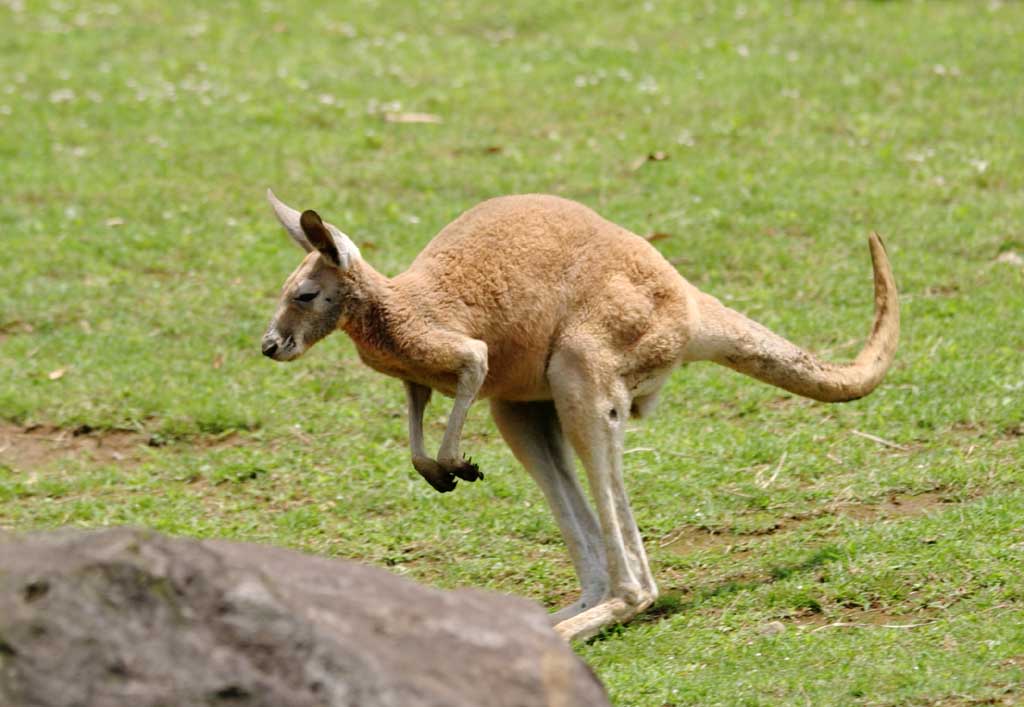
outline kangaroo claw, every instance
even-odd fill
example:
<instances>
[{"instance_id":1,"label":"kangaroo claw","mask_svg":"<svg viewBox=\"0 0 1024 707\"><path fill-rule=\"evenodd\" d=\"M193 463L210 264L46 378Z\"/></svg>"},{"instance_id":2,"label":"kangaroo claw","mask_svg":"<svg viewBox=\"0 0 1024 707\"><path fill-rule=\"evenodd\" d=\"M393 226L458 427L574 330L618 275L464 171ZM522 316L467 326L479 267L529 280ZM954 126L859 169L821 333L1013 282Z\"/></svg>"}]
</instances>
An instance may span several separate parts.
<instances>
[{"instance_id":1,"label":"kangaroo claw","mask_svg":"<svg viewBox=\"0 0 1024 707\"><path fill-rule=\"evenodd\" d=\"M451 468L451 472L461 479L470 482L485 478L483 474L479 469L478 465L472 462L472 458L464 457L464 461L455 467Z\"/></svg>"}]
</instances>

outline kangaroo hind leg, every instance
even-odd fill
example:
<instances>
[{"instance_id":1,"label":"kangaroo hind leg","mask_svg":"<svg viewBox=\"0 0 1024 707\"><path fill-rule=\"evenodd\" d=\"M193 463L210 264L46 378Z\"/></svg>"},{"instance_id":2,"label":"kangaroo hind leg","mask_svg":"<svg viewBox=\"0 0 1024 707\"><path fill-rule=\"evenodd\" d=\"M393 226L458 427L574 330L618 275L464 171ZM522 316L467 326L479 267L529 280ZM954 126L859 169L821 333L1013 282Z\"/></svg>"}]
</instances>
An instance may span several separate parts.
<instances>
[{"instance_id":1,"label":"kangaroo hind leg","mask_svg":"<svg viewBox=\"0 0 1024 707\"><path fill-rule=\"evenodd\" d=\"M576 476L572 451L564 437L554 405L551 401L515 402L491 400L492 415L500 432L514 454L541 489L564 538L582 590L580 599L552 615L552 620L557 623L599 604L606 598L609 585L603 544L597 519L588 505Z\"/></svg>"},{"instance_id":2,"label":"kangaroo hind leg","mask_svg":"<svg viewBox=\"0 0 1024 707\"><path fill-rule=\"evenodd\" d=\"M556 630L569 640L592 636L608 625L627 621L649 607L657 597L657 588L650 569L640 533L631 510L623 479L623 453L625 426L631 407L631 394L612 364L613 357L602 357L594 346L561 347L552 357L548 375L559 418L587 473L600 527L609 583L609 591L604 601L556 625Z\"/></svg>"}]
</instances>

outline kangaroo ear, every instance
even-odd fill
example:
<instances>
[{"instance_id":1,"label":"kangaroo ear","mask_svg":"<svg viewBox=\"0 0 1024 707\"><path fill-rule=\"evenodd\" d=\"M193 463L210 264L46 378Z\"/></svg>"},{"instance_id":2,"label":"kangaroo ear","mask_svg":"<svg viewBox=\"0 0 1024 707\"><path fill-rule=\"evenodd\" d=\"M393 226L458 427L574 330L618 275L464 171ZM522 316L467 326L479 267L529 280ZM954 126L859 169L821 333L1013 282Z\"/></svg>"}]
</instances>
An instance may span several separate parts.
<instances>
[{"instance_id":1,"label":"kangaroo ear","mask_svg":"<svg viewBox=\"0 0 1024 707\"><path fill-rule=\"evenodd\" d=\"M300 217L300 226L309 243L324 257L335 266L342 267L342 258L334 238L327 226L316 212L311 210L305 210ZM348 265L348 258L346 257L344 270Z\"/></svg>"},{"instance_id":2,"label":"kangaroo ear","mask_svg":"<svg viewBox=\"0 0 1024 707\"><path fill-rule=\"evenodd\" d=\"M311 252L313 247L306 237L300 225L300 215L298 211L288 206L279 200L269 187L267 190L267 198L271 205L279 221L292 238L301 248L307 252Z\"/></svg>"},{"instance_id":3,"label":"kangaroo ear","mask_svg":"<svg viewBox=\"0 0 1024 707\"><path fill-rule=\"evenodd\" d=\"M267 197L278 219L295 242L307 252L311 252L315 249L322 253L331 263L345 271L350 267L352 260L360 257L360 252L353 242L333 224L323 222L315 212L309 211L301 214L279 200L270 189L267 189ZM315 242L310 238L318 238Z\"/></svg>"}]
</instances>

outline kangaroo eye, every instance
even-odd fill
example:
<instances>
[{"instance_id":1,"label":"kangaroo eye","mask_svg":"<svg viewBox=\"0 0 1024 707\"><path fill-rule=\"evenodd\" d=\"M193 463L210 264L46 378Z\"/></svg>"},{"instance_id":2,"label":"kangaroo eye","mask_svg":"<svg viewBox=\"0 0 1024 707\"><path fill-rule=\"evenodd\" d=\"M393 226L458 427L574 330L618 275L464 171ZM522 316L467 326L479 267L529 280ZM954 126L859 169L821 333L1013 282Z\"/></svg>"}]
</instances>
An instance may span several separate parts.
<instances>
[{"instance_id":1,"label":"kangaroo eye","mask_svg":"<svg viewBox=\"0 0 1024 707\"><path fill-rule=\"evenodd\" d=\"M319 294L319 292L309 292L302 294L298 295L295 299L302 302L309 302L315 299Z\"/></svg>"}]
</instances>

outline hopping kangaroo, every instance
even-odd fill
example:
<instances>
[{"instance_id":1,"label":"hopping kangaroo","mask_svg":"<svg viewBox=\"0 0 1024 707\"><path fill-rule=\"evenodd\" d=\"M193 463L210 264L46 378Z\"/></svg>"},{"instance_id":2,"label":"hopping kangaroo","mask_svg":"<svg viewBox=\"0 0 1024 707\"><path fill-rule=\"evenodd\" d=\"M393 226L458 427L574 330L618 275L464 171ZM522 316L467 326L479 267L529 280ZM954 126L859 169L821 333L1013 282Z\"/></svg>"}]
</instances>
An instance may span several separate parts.
<instances>
[{"instance_id":1,"label":"hopping kangaroo","mask_svg":"<svg viewBox=\"0 0 1024 707\"><path fill-rule=\"evenodd\" d=\"M405 382L412 466L439 492L452 491L459 478L470 482L483 476L460 452L460 438L468 409L475 400L487 398L497 426L511 450L540 487L561 530L582 588L580 599L552 615L556 630L567 639L587 638L609 624L628 621L656 600L657 589L622 479L626 418L649 414L669 373L683 362L710 360L804 397L829 402L849 401L867 395L879 384L894 358L899 330L897 291L887 256L878 235L868 237L874 272L875 319L867 344L851 364L826 363L692 286L644 239L608 221L581 204L553 196L527 195L494 198L465 212L435 236L405 272L388 279L365 262L349 237L311 211L297 212L267 192L281 225L308 254L284 285L280 303L262 343L263 354L278 361L290 361L337 328L349 334L364 364ZM425 450L422 421L433 390L455 398L437 457ZM586 470L596 515L586 500L575 472L573 449Z\"/></svg>"}]
</instances>

